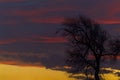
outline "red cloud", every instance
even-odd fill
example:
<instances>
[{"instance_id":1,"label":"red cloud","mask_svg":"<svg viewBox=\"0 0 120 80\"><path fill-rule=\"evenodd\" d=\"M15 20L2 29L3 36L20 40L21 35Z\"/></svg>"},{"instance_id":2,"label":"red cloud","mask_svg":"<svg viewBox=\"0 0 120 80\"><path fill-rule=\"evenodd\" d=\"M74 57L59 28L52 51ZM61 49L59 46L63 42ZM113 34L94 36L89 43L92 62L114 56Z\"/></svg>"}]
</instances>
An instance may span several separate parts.
<instances>
[{"instance_id":1,"label":"red cloud","mask_svg":"<svg viewBox=\"0 0 120 80\"><path fill-rule=\"evenodd\" d=\"M43 16L43 15L55 12L69 11L75 10L75 7L72 7L68 6L70 7L64 6L60 7L56 7L52 8L50 7L44 8L40 8L32 10L16 10L10 11L11 15L22 16L29 16L33 17L38 16Z\"/></svg>"},{"instance_id":2,"label":"red cloud","mask_svg":"<svg viewBox=\"0 0 120 80\"><path fill-rule=\"evenodd\" d=\"M56 17L57 16L52 15L54 16L43 17L43 16L47 16L47 15L52 13L53 14L56 12L57 12L72 11L76 9L75 7L67 6L64 6L60 7L56 7L52 8L54 7L46 8L40 8L32 10L12 10L5 12L8 14L9 12L9 15L14 16L20 16L26 18L24 19L25 21L24 22L39 23L54 23L52 24L61 23L63 21L63 17L58 17L59 15ZM18 22L19 24L19 21Z\"/></svg>"},{"instance_id":3,"label":"red cloud","mask_svg":"<svg viewBox=\"0 0 120 80\"><path fill-rule=\"evenodd\" d=\"M107 9L107 11L109 16L114 16L112 17L117 16L115 15L120 13L120 0L115 1L113 0L109 3L107 5L106 3Z\"/></svg>"},{"instance_id":4,"label":"red cloud","mask_svg":"<svg viewBox=\"0 0 120 80\"><path fill-rule=\"evenodd\" d=\"M63 20L63 18L55 12L67 12L68 14L70 13L66 11L70 11L74 13L74 11L80 13L78 12L82 12L84 15L84 13L92 17L93 15L94 17L100 19L97 21L101 24L119 24L120 22L120 20L116 19L120 17L118 15L120 12L120 8L119 8L120 6L119 5L120 1L118 0L116 1L112 0L108 1L100 0L102 1L98 1L98 4L95 0L95 4L97 5L90 6L88 10L88 7L87 9L80 5L70 5L66 4L65 6L59 6L55 7L51 6L52 2L50 4L46 4L49 5L45 7L47 8L43 7L45 8L40 8L38 5L38 8L33 10L11 10L7 11L8 14L12 16L19 16L24 17L24 22L25 22L29 21L27 22L40 23L52 23L56 24L57 22L57 24L62 22ZM15 1L13 2L17 1L15 2L22 1L20 0L0 0L0 2L4 1L5 2L9 1L10 2ZM57 4L58 3L61 1L59 0L58 0ZM55 13L55 17L54 15ZM113 19L114 17L114 21ZM22 0L23 1L25 0ZM53 16L50 16L51 15ZM57 16L59 17L56 17ZM107 20L108 19L110 20Z\"/></svg>"},{"instance_id":5,"label":"red cloud","mask_svg":"<svg viewBox=\"0 0 120 80\"><path fill-rule=\"evenodd\" d=\"M97 22L100 24L120 24L120 20L98 20Z\"/></svg>"},{"instance_id":6,"label":"red cloud","mask_svg":"<svg viewBox=\"0 0 120 80\"><path fill-rule=\"evenodd\" d=\"M35 42L37 42L50 43L64 43L68 41L64 38L62 37L51 37L39 36L33 36L33 39L39 39Z\"/></svg>"},{"instance_id":7,"label":"red cloud","mask_svg":"<svg viewBox=\"0 0 120 80\"><path fill-rule=\"evenodd\" d=\"M55 18L50 18L44 19L34 18L30 20L29 21L33 23L51 23L55 24L62 23L64 20L64 18L60 17L53 17Z\"/></svg>"},{"instance_id":8,"label":"red cloud","mask_svg":"<svg viewBox=\"0 0 120 80\"><path fill-rule=\"evenodd\" d=\"M7 44L17 43L21 42L25 42L28 43L26 42L37 43L66 43L67 41L65 38L61 37L51 37L37 36L33 36L35 37L23 38L14 38L10 39L0 40L0 44L2 45Z\"/></svg>"},{"instance_id":9,"label":"red cloud","mask_svg":"<svg viewBox=\"0 0 120 80\"><path fill-rule=\"evenodd\" d=\"M100 15L97 17L101 18L98 20L99 23L104 24L120 24L120 15L119 17L120 11L120 7L119 9L120 5L120 0L115 0L117 1L111 0L110 1L106 1L105 3L105 1L101 1L101 3L98 3L100 4L96 6L95 11L95 12L99 12L96 14ZM106 3L107 2L109 3ZM102 4L104 5L101 5Z\"/></svg>"}]
</instances>

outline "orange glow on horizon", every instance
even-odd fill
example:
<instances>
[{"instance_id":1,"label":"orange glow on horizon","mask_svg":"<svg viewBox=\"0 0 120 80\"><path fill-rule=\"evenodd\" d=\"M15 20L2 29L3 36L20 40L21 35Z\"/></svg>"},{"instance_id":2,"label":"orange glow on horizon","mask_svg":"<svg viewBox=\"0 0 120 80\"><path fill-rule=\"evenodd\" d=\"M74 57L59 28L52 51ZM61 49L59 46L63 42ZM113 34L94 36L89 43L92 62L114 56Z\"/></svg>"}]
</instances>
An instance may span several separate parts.
<instances>
[{"instance_id":1,"label":"orange glow on horizon","mask_svg":"<svg viewBox=\"0 0 120 80\"><path fill-rule=\"evenodd\" d=\"M67 72L52 70L48 69L41 67L42 68L38 67L36 67L30 66L32 67L25 66L27 67L22 66L18 66L10 65L0 64L0 79L3 80L76 80L72 78L69 78L69 74L65 73ZM111 73L107 74L102 75L102 78L103 76L105 80L119 80L120 78L118 76ZM120 71L115 69L107 68L107 70L113 70L114 72L118 71L116 72L120 72Z\"/></svg>"},{"instance_id":2,"label":"orange glow on horizon","mask_svg":"<svg viewBox=\"0 0 120 80\"><path fill-rule=\"evenodd\" d=\"M0 79L3 80L74 80L74 79L67 77L70 76L66 73L61 71L57 71L44 68L32 67L28 67L18 66L8 65L0 64Z\"/></svg>"}]
</instances>

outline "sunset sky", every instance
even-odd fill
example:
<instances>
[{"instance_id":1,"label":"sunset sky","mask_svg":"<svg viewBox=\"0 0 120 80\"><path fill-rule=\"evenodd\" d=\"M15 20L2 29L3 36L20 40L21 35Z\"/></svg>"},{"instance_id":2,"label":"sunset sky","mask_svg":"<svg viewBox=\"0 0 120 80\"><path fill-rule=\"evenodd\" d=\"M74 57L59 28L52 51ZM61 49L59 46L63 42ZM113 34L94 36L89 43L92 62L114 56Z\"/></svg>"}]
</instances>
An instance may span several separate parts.
<instances>
[{"instance_id":1,"label":"sunset sky","mask_svg":"<svg viewBox=\"0 0 120 80\"><path fill-rule=\"evenodd\" d=\"M74 16L83 15L87 16L96 21L105 29L112 35L120 34L120 0L0 0L0 79L5 80L20 80L18 79L26 75L26 76L30 75L27 73L35 73L34 78L28 79L31 77L29 77L23 80L61 80L68 80L68 76L67 73L61 71L61 72L54 70L49 70L52 69L62 67L62 69L65 65L65 61L66 55L65 53L66 47L65 45L66 41L62 36L54 34L58 29L62 27L61 22L63 22L64 18ZM120 67L116 62L114 65L115 69L119 69ZM54 74L56 72L55 77L51 76L50 75L49 71ZM51 78L48 79L43 76L40 76L43 72L46 77L51 77ZM57 79L56 75L58 76L58 75L62 77L62 78ZM108 66L112 67L113 65L108 64L105 65ZM115 76L111 74L112 78L115 78ZM25 75L24 75L23 76L23 70Z\"/></svg>"}]
</instances>

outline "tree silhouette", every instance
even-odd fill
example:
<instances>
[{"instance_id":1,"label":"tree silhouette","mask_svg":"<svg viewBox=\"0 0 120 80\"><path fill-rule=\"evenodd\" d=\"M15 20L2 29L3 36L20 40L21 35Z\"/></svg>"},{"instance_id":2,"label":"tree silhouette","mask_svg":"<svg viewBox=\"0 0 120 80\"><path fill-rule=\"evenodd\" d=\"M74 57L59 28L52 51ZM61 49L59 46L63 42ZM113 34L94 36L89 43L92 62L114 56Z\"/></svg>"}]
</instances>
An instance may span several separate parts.
<instances>
[{"instance_id":1,"label":"tree silhouette","mask_svg":"<svg viewBox=\"0 0 120 80\"><path fill-rule=\"evenodd\" d=\"M100 75L99 77L100 71L101 65L100 65L103 58L107 55L113 55L113 53L109 52L110 50L116 54L117 55L120 51L120 42L119 38L116 42L116 38L114 41L113 39L110 45L109 42L109 37L106 31L101 28L99 24L98 24L94 21L84 16L79 16L76 18L66 18L64 22L63 21L64 28L63 26L62 32L63 36L67 39L69 44L69 48L67 52L68 54L67 65L70 66L70 70L69 72L74 74L82 72L86 74L86 75L92 73L94 74L94 79L96 80L100 80ZM118 43L119 41L119 45Z\"/></svg>"},{"instance_id":2,"label":"tree silhouette","mask_svg":"<svg viewBox=\"0 0 120 80\"><path fill-rule=\"evenodd\" d=\"M111 51L115 57L119 55L120 51L120 36L116 37L118 38L112 39L110 42L110 46L109 44L110 48Z\"/></svg>"}]
</instances>

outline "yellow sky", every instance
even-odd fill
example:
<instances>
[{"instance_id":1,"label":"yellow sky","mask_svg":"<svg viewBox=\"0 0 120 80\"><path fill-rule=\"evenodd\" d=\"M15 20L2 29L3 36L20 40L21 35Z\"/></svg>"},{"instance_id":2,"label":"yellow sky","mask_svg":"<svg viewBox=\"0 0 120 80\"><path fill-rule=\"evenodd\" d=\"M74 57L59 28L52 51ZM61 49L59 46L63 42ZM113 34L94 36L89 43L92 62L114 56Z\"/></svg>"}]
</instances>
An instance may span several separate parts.
<instances>
[{"instance_id":1,"label":"yellow sky","mask_svg":"<svg viewBox=\"0 0 120 80\"><path fill-rule=\"evenodd\" d=\"M18 66L8 65L0 64L0 80L73 80L75 79L71 79L69 78L67 73L61 71L57 71L44 68L34 67L28 67ZM118 80L120 79L116 76L112 74L105 74L104 76L106 80Z\"/></svg>"},{"instance_id":2,"label":"yellow sky","mask_svg":"<svg viewBox=\"0 0 120 80\"><path fill-rule=\"evenodd\" d=\"M109 74L104 74L105 80L120 80L120 79L117 75Z\"/></svg>"},{"instance_id":3,"label":"yellow sky","mask_svg":"<svg viewBox=\"0 0 120 80\"><path fill-rule=\"evenodd\" d=\"M73 79L68 78L68 74L64 72L52 70L43 68L33 67L24 67L18 66L6 65L0 64L0 80L75 80Z\"/></svg>"}]
</instances>

